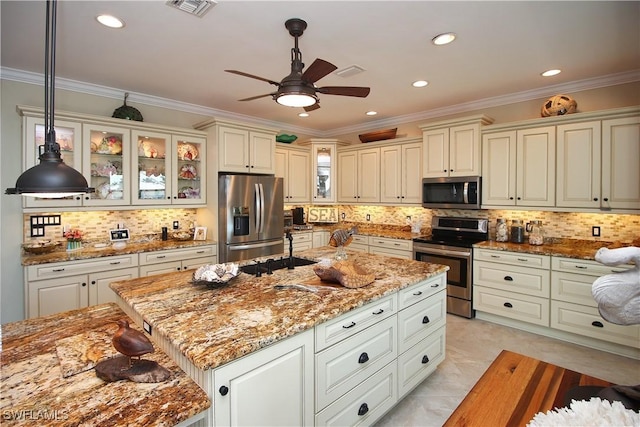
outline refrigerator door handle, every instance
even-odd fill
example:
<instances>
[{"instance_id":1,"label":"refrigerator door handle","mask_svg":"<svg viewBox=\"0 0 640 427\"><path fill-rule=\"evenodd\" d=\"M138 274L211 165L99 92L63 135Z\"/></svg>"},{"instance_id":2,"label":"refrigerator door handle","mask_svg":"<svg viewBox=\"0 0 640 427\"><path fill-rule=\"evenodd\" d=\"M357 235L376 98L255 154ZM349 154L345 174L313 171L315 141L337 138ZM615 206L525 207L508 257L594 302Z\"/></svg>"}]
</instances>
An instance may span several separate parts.
<instances>
[{"instance_id":1,"label":"refrigerator door handle","mask_svg":"<svg viewBox=\"0 0 640 427\"><path fill-rule=\"evenodd\" d=\"M261 209L260 218L260 227L259 231L260 233L264 233L265 223L265 207L264 192L264 188L262 183L258 183L260 191L259 193L260 201L260 211Z\"/></svg>"},{"instance_id":2,"label":"refrigerator door handle","mask_svg":"<svg viewBox=\"0 0 640 427\"><path fill-rule=\"evenodd\" d=\"M255 185L254 183L255 189L255 226L256 232L261 233L262 231L261 227L262 223L262 208L261 199L260 184L256 183Z\"/></svg>"},{"instance_id":3,"label":"refrigerator door handle","mask_svg":"<svg viewBox=\"0 0 640 427\"><path fill-rule=\"evenodd\" d=\"M249 249L256 248L266 247L270 246L274 246L282 244L282 241L273 241L269 242L250 244L230 245L229 248L230 251L236 251Z\"/></svg>"}]
</instances>

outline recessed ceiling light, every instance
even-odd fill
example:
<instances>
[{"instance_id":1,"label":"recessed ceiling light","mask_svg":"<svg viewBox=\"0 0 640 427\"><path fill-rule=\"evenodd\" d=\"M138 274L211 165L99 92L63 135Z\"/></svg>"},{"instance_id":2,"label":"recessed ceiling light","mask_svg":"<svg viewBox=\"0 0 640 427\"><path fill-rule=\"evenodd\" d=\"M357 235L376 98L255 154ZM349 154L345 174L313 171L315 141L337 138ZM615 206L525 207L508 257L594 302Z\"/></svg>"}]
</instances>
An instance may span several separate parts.
<instances>
[{"instance_id":1,"label":"recessed ceiling light","mask_svg":"<svg viewBox=\"0 0 640 427\"><path fill-rule=\"evenodd\" d=\"M309 115L308 113L304 112L303 113L299 113L298 116L301 117L308 117Z\"/></svg>"},{"instance_id":2,"label":"recessed ceiling light","mask_svg":"<svg viewBox=\"0 0 640 427\"><path fill-rule=\"evenodd\" d=\"M432 39L432 43L436 45L443 45L448 44L454 41L456 37L456 33L444 33L436 36Z\"/></svg>"},{"instance_id":3,"label":"recessed ceiling light","mask_svg":"<svg viewBox=\"0 0 640 427\"><path fill-rule=\"evenodd\" d=\"M424 87L428 85L428 82L424 80L419 80L412 83L412 86L418 88Z\"/></svg>"},{"instance_id":4,"label":"recessed ceiling light","mask_svg":"<svg viewBox=\"0 0 640 427\"><path fill-rule=\"evenodd\" d=\"M124 27L124 21L123 21L115 16L103 14L105 15L100 15L96 17L96 20L103 25L108 27L110 28L114 28L116 29Z\"/></svg>"},{"instance_id":5,"label":"recessed ceiling light","mask_svg":"<svg viewBox=\"0 0 640 427\"><path fill-rule=\"evenodd\" d=\"M547 77L554 76L562 72L561 71L560 69L550 69L552 70L543 71L545 72L541 73L542 76Z\"/></svg>"},{"instance_id":6,"label":"recessed ceiling light","mask_svg":"<svg viewBox=\"0 0 640 427\"><path fill-rule=\"evenodd\" d=\"M377 115L377 112L375 111L368 111L367 110L366 115L371 116Z\"/></svg>"}]
</instances>

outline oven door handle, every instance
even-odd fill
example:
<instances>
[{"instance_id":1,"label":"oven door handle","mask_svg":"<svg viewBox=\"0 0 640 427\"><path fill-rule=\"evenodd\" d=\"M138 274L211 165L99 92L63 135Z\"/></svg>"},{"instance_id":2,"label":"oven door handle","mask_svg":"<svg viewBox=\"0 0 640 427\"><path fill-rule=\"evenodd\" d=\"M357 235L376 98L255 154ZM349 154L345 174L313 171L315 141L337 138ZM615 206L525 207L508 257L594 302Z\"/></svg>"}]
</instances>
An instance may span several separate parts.
<instances>
[{"instance_id":1,"label":"oven door handle","mask_svg":"<svg viewBox=\"0 0 640 427\"><path fill-rule=\"evenodd\" d=\"M456 251L441 249L431 248L425 249L427 248L414 248L414 253L422 253L427 254L431 253L435 254L452 256L463 257L471 257L471 251Z\"/></svg>"},{"instance_id":2,"label":"oven door handle","mask_svg":"<svg viewBox=\"0 0 640 427\"><path fill-rule=\"evenodd\" d=\"M464 204L469 204L469 182L464 182L463 191L463 198Z\"/></svg>"}]
</instances>

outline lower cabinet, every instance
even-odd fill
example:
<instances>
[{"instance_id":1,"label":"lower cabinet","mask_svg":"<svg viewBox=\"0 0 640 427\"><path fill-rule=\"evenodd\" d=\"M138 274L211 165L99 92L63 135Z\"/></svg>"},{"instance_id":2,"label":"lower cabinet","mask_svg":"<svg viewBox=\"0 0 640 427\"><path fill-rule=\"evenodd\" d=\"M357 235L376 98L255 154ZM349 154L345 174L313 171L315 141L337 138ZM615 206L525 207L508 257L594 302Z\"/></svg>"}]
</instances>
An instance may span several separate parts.
<instances>
[{"instance_id":1,"label":"lower cabinet","mask_svg":"<svg viewBox=\"0 0 640 427\"><path fill-rule=\"evenodd\" d=\"M411 240L380 237L361 235L353 235L353 239L351 244L347 246L349 249L359 251L375 254L407 259L413 259L413 243Z\"/></svg>"},{"instance_id":2,"label":"lower cabinet","mask_svg":"<svg viewBox=\"0 0 640 427\"><path fill-rule=\"evenodd\" d=\"M185 271L195 269L205 264L217 263L217 249L215 245L197 246L199 247L140 253L140 277L169 273L179 271Z\"/></svg>"},{"instance_id":3,"label":"lower cabinet","mask_svg":"<svg viewBox=\"0 0 640 427\"><path fill-rule=\"evenodd\" d=\"M312 246L314 248L316 248L328 245L330 240L330 232L325 230L320 230L316 231L313 231L312 236L312 241L313 239Z\"/></svg>"},{"instance_id":4,"label":"lower cabinet","mask_svg":"<svg viewBox=\"0 0 640 427\"><path fill-rule=\"evenodd\" d=\"M297 233L292 233L292 237L293 251L295 252L313 248L313 239L312 232L299 232ZM285 236L284 241L284 250L288 255L290 242Z\"/></svg>"}]
</instances>

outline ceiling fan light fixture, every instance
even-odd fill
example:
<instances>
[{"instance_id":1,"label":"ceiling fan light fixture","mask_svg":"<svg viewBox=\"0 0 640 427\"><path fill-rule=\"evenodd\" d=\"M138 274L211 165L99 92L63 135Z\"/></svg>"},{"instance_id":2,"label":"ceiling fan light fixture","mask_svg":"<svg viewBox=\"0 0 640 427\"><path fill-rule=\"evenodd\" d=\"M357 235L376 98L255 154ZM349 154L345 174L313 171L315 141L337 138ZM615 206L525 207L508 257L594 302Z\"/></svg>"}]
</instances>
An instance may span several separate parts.
<instances>
[{"instance_id":1,"label":"ceiling fan light fixture","mask_svg":"<svg viewBox=\"0 0 640 427\"><path fill-rule=\"evenodd\" d=\"M312 96L308 94L300 93L286 93L278 95L277 96L276 100L279 104L290 107L307 107L316 104L318 100L317 97Z\"/></svg>"}]
</instances>

